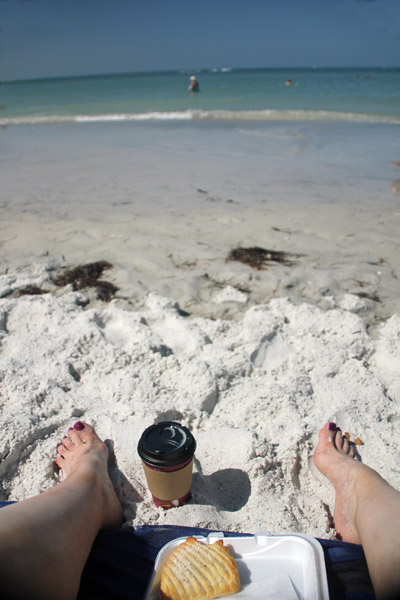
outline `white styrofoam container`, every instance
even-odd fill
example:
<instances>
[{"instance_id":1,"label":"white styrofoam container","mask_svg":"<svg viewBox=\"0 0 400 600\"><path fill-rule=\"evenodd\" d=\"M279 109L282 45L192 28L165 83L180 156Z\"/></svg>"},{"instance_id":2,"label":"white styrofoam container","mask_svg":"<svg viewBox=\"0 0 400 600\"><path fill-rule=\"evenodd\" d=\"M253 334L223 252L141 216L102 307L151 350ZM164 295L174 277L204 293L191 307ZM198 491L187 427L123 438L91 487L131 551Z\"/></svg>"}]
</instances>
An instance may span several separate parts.
<instances>
[{"instance_id":1,"label":"white styrofoam container","mask_svg":"<svg viewBox=\"0 0 400 600\"><path fill-rule=\"evenodd\" d=\"M234 595L227 597L236 600L258 599L269 600L329 600L329 595L323 550L319 543L311 537L301 534L286 534L272 535L266 531L251 536L237 537L226 537L221 533L210 533L207 537L195 536L199 541L208 544L221 539L229 549L237 564L241 583L241 591ZM187 537L180 537L166 544L158 553L146 594L145 600L158 600L162 567L172 550L185 541Z\"/></svg>"}]
</instances>

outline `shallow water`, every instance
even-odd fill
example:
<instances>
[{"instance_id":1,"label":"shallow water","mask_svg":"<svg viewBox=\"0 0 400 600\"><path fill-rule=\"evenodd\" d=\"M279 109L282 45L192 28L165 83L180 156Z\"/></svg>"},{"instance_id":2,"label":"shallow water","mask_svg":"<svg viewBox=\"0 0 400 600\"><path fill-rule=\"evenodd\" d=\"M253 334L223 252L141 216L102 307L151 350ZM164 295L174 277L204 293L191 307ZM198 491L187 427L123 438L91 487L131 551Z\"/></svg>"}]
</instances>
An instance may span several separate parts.
<instances>
[{"instance_id":1,"label":"shallow water","mask_svg":"<svg viewBox=\"0 0 400 600\"><path fill-rule=\"evenodd\" d=\"M70 121L81 121L89 118L97 120L159 120L222 119L229 120L244 119L297 121L307 119L325 121L333 120L356 121L386 121L400 123L400 68L386 69L289 69L204 70L196 73L200 84L200 93L187 94L189 72L167 72L51 79L3 83L0 87L0 124L65 120ZM291 86L284 85L288 77L293 81Z\"/></svg>"}]
</instances>

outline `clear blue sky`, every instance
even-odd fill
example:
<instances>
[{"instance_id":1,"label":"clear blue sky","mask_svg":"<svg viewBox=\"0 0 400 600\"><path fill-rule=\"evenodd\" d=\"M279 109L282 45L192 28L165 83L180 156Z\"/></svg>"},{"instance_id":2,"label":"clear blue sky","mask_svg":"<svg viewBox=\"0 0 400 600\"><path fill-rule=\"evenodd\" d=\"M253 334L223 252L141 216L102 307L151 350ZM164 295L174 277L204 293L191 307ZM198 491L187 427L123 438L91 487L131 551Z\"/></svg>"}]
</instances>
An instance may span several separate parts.
<instances>
[{"instance_id":1,"label":"clear blue sky","mask_svg":"<svg viewBox=\"0 0 400 600\"><path fill-rule=\"evenodd\" d=\"M400 0L0 0L0 80L48 77L70 75L218 67L341 66L400 66Z\"/></svg>"}]
</instances>

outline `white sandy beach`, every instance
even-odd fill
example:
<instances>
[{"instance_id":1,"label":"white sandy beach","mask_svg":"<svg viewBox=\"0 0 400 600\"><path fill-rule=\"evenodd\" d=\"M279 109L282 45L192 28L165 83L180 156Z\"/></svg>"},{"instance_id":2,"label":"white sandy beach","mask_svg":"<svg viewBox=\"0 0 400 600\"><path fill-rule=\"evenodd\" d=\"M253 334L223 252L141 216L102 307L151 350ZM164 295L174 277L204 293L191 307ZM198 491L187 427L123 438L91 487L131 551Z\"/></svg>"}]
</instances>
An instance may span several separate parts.
<instances>
[{"instance_id":1,"label":"white sandy beach","mask_svg":"<svg viewBox=\"0 0 400 600\"><path fill-rule=\"evenodd\" d=\"M357 447L361 457L399 490L400 414L399 202L390 186L398 176L399 147L390 128L365 128L355 126L328 134L329 146L318 126L284 125L271 127L239 126L230 132L200 132L186 124L172 142L166 126L124 128L110 124L76 129L72 126L6 128L1 131L0 314L0 449L1 499L19 500L57 484L51 465L57 443L77 418L92 423L113 448L117 460L111 472L125 509L126 524L167 523L246 531L296 531L326 538L334 534L328 525L334 498L329 484L315 474L311 458L320 426L332 419L365 444ZM191 499L186 506L164 512L152 504L136 448L142 429L166 417L188 425L198 441ZM94 291L55 286L51 279L61 268L107 259L113 266L101 276L120 288L110 304L96 300ZM271 263L263 271L226 259L231 249L256 246L288 253L291 265ZM46 294L18 296L18 288L37 285ZM385 141L379 154L376 139Z\"/></svg>"}]
</instances>

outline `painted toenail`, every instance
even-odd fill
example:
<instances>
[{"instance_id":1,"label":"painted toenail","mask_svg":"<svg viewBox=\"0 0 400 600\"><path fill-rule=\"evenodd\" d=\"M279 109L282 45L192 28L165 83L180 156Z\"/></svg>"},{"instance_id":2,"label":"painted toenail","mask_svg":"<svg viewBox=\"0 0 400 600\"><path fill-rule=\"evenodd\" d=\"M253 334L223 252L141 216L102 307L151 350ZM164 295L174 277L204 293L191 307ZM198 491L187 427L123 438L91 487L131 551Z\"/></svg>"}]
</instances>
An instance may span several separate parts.
<instances>
[{"instance_id":1,"label":"painted toenail","mask_svg":"<svg viewBox=\"0 0 400 600\"><path fill-rule=\"evenodd\" d=\"M337 428L335 423L334 422L330 422L328 426L328 430L332 431L336 431Z\"/></svg>"},{"instance_id":2,"label":"painted toenail","mask_svg":"<svg viewBox=\"0 0 400 600\"><path fill-rule=\"evenodd\" d=\"M64 437L63 435L63 440L68 438L69 437L65 435Z\"/></svg>"},{"instance_id":3,"label":"painted toenail","mask_svg":"<svg viewBox=\"0 0 400 600\"><path fill-rule=\"evenodd\" d=\"M83 430L85 426L82 422L79 421L75 423L73 427L74 427L74 429L78 431L82 431Z\"/></svg>"},{"instance_id":4,"label":"painted toenail","mask_svg":"<svg viewBox=\"0 0 400 600\"><path fill-rule=\"evenodd\" d=\"M73 427L69 427L68 430L69 431L73 431Z\"/></svg>"}]
</instances>

